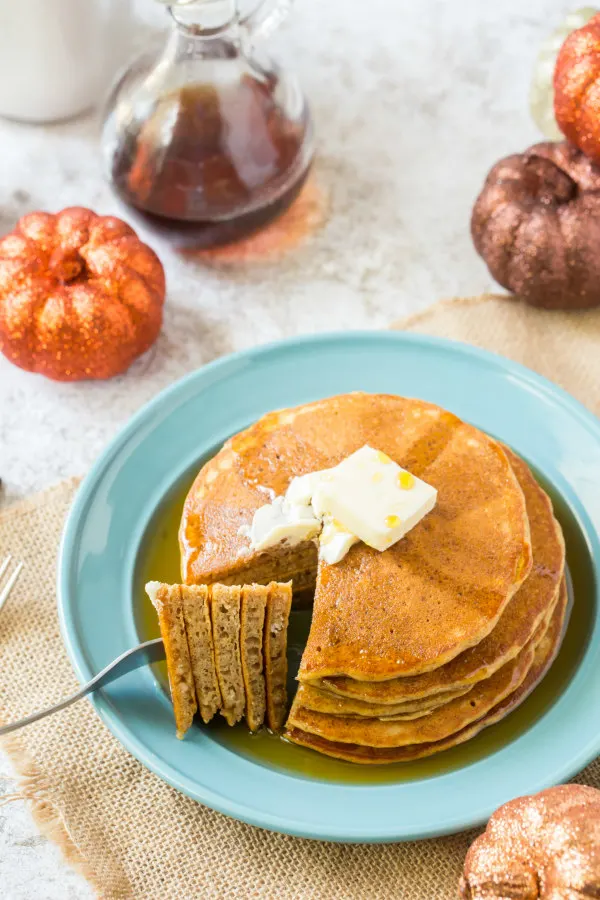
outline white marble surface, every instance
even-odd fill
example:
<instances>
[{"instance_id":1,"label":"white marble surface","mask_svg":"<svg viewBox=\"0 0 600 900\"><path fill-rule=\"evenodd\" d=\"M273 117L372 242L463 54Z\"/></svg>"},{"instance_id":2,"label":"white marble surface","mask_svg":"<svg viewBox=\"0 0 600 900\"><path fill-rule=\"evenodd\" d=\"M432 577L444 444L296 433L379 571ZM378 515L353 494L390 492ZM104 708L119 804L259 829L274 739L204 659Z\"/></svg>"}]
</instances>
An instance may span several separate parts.
<instances>
[{"instance_id":1,"label":"white marble surface","mask_svg":"<svg viewBox=\"0 0 600 900\"><path fill-rule=\"evenodd\" d=\"M295 13L275 42L279 53L295 66L312 103L319 145L318 175L331 200L326 227L282 263L227 272L184 262L155 238L147 236L164 261L169 282L164 329L156 347L125 376L106 383L56 384L18 370L0 357L0 474L4 483L4 504L71 474L84 473L105 443L141 404L181 375L228 351L289 335L330 329L375 328L446 296L479 293L494 286L471 245L468 226L471 206L491 162L540 138L529 116L527 98L532 66L540 41L572 6L560 0L507 0L491 4L475 0L329 0L297 0ZM8 229L19 215L34 208L58 209L75 203L108 213L120 210L100 174L96 117L50 127L31 127L0 121L0 232ZM55 849L39 836L24 807L17 802L0 808L0 896L5 900L64 900L92 896L87 886L61 862ZM9 762L0 756L0 794L14 789ZM158 18L162 13L151 0L137 0L141 16Z\"/></svg>"}]
</instances>

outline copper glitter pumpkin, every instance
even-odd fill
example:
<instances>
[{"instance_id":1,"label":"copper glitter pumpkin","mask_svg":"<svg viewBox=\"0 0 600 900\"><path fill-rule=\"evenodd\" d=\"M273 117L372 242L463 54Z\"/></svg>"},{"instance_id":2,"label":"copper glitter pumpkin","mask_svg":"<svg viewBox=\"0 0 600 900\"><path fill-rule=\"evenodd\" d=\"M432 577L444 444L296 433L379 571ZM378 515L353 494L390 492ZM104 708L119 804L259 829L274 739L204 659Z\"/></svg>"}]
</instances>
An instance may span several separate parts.
<instances>
[{"instance_id":1,"label":"copper glitter pumpkin","mask_svg":"<svg viewBox=\"0 0 600 900\"><path fill-rule=\"evenodd\" d=\"M591 18L587 24L573 32L567 37L558 54L554 74L554 107L556 122L567 139L597 163L600 163L600 13Z\"/></svg>"},{"instance_id":2,"label":"copper glitter pumpkin","mask_svg":"<svg viewBox=\"0 0 600 900\"><path fill-rule=\"evenodd\" d=\"M164 270L156 254L140 240L129 226L118 218L98 216L89 209L74 207L55 214L37 212L21 217L14 231L0 240L0 349L8 359L20 367L60 381L109 378L126 370L135 359L153 344L161 328L165 288Z\"/></svg>"},{"instance_id":3,"label":"copper glitter pumpkin","mask_svg":"<svg viewBox=\"0 0 600 900\"><path fill-rule=\"evenodd\" d=\"M464 900L507 900L561 900L600 897L600 791L588 786L570 784L549 789L535 795L514 800L501 807L491 818L484 834L475 840L468 852L458 894Z\"/></svg>"},{"instance_id":4,"label":"copper glitter pumpkin","mask_svg":"<svg viewBox=\"0 0 600 900\"><path fill-rule=\"evenodd\" d=\"M477 251L483 258L496 281L532 305L552 309L581 309L600 306L600 169L577 149L566 142L537 144L522 154L510 156L498 162L491 170L473 209L471 224L472 237Z\"/></svg>"}]
</instances>

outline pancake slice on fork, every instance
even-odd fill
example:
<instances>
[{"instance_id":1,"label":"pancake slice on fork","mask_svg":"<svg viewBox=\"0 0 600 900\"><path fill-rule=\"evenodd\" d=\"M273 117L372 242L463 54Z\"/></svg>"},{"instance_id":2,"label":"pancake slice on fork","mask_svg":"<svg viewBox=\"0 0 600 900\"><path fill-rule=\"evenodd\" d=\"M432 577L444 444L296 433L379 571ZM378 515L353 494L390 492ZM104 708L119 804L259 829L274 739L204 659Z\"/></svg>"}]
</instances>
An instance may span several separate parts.
<instances>
[{"instance_id":1,"label":"pancake slice on fork","mask_svg":"<svg viewBox=\"0 0 600 900\"><path fill-rule=\"evenodd\" d=\"M264 630L264 649L267 713L267 724L270 730L276 733L282 729L287 715L287 637L289 617L292 603L292 583L284 584L273 582L268 587L268 598Z\"/></svg>"},{"instance_id":2,"label":"pancake slice on fork","mask_svg":"<svg viewBox=\"0 0 600 900\"><path fill-rule=\"evenodd\" d=\"M242 672L246 697L246 720L250 731L257 731L264 722L266 707L266 694L263 651L263 633L268 592L267 586L251 585L242 587L241 596L241 623L240 646Z\"/></svg>"},{"instance_id":3,"label":"pancake slice on fork","mask_svg":"<svg viewBox=\"0 0 600 900\"><path fill-rule=\"evenodd\" d=\"M210 587L211 609L216 670L222 701L221 712L230 726L234 725L242 718L246 705L246 697L242 671L240 648L241 604L241 591L240 587L215 584Z\"/></svg>"},{"instance_id":4,"label":"pancake slice on fork","mask_svg":"<svg viewBox=\"0 0 600 900\"><path fill-rule=\"evenodd\" d=\"M184 619L181 589L179 585L170 585L158 582L149 582L146 586L146 591L158 614L160 630L166 652L167 668L176 724L177 736L181 740L192 723L197 706L193 674Z\"/></svg>"},{"instance_id":5,"label":"pancake slice on fork","mask_svg":"<svg viewBox=\"0 0 600 900\"><path fill-rule=\"evenodd\" d=\"M204 722L208 723L221 708L221 695L216 672L214 647L208 588L204 585L181 585L183 612L187 635L192 669L200 714Z\"/></svg>"}]
</instances>

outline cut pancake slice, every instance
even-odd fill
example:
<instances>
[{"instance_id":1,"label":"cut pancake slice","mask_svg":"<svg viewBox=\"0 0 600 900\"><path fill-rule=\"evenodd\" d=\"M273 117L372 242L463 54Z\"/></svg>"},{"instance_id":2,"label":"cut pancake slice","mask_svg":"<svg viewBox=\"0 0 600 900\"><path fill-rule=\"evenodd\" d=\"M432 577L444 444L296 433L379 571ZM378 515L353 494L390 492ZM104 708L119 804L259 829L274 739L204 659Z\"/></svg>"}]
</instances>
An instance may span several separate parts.
<instances>
[{"instance_id":1,"label":"cut pancake slice","mask_svg":"<svg viewBox=\"0 0 600 900\"><path fill-rule=\"evenodd\" d=\"M287 629L292 600L292 584L248 585L242 587L227 585L168 585L151 581L145 588L158 614L161 633L166 649L167 664L178 737L182 737L191 724L197 707L206 723L219 711L230 725L236 724L245 714L250 731L257 731L266 721L272 731L281 731L287 712Z\"/></svg>"},{"instance_id":2,"label":"cut pancake slice","mask_svg":"<svg viewBox=\"0 0 600 900\"><path fill-rule=\"evenodd\" d=\"M268 596L263 641L265 668L267 715L267 724L270 730L276 733L282 729L287 713L287 635L289 618L292 602L292 585L272 582L268 587Z\"/></svg>"},{"instance_id":3,"label":"cut pancake slice","mask_svg":"<svg viewBox=\"0 0 600 900\"><path fill-rule=\"evenodd\" d=\"M266 585L273 581L280 583L292 582L294 595L310 593L310 604L313 596L317 567L317 546L311 541L304 545L291 548L284 545L274 548L260 557L253 565L238 571L239 566L233 565L230 573L219 578L219 582L224 584L255 583Z\"/></svg>"},{"instance_id":4,"label":"cut pancake slice","mask_svg":"<svg viewBox=\"0 0 600 900\"><path fill-rule=\"evenodd\" d=\"M251 731L257 731L264 722L266 706L266 696L263 651L263 632L268 591L266 587L257 585L243 586L241 593L241 622L240 645L241 663L246 699L246 721Z\"/></svg>"},{"instance_id":5,"label":"cut pancake slice","mask_svg":"<svg viewBox=\"0 0 600 900\"><path fill-rule=\"evenodd\" d=\"M216 671L208 588L203 585L181 585L184 617L197 699L200 713L204 722L208 723L221 708L221 696Z\"/></svg>"},{"instance_id":6,"label":"cut pancake slice","mask_svg":"<svg viewBox=\"0 0 600 900\"><path fill-rule=\"evenodd\" d=\"M216 671L222 702L221 712L230 726L234 725L242 718L245 708L245 690L242 671L240 649L240 627L241 593L240 587L215 584L210 587L211 615L213 626Z\"/></svg>"},{"instance_id":7,"label":"cut pancake slice","mask_svg":"<svg viewBox=\"0 0 600 900\"><path fill-rule=\"evenodd\" d=\"M183 611L183 602L179 585L170 585L158 582L149 582L146 586L146 591L157 612L160 630L166 652L167 668L176 725L177 738L182 739L192 723L197 706L193 675Z\"/></svg>"},{"instance_id":8,"label":"cut pancake slice","mask_svg":"<svg viewBox=\"0 0 600 900\"><path fill-rule=\"evenodd\" d=\"M297 727L287 728L285 737L292 742L315 750L323 754L351 762L365 764L379 764L405 762L429 756L456 746L476 736L479 732L503 719L527 698L547 674L559 650L563 634L568 602L566 583L563 579L557 604L552 616L550 624L536 648L532 665L526 677L518 688L478 720L457 732L440 741L393 748L377 748L361 745L330 741L316 734L307 732Z\"/></svg>"},{"instance_id":9,"label":"cut pancake slice","mask_svg":"<svg viewBox=\"0 0 600 900\"><path fill-rule=\"evenodd\" d=\"M421 675L379 682L365 682L345 677L327 678L312 683L321 690L351 700L380 705L387 704L394 705L429 697L472 685L489 677L516 654L532 637L536 629L557 597L565 565L565 548L561 529L554 516L550 499L537 482L525 463L508 448L504 448L524 495L530 524L533 559L532 571L521 588L510 601L495 628L481 643L464 652L442 667Z\"/></svg>"}]
</instances>

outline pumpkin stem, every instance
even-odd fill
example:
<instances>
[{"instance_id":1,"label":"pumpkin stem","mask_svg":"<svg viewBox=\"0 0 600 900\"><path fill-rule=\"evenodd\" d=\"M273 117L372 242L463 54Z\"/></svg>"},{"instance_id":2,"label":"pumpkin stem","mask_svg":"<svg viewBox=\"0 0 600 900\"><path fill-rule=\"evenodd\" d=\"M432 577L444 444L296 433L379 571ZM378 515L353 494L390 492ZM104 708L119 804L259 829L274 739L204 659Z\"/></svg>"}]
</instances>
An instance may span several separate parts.
<instances>
[{"instance_id":1,"label":"pumpkin stem","mask_svg":"<svg viewBox=\"0 0 600 900\"><path fill-rule=\"evenodd\" d=\"M66 251L61 248L59 248L53 252L50 261L49 266L53 274L61 283L66 284L75 280L85 271L85 262L76 250L70 250Z\"/></svg>"},{"instance_id":2,"label":"pumpkin stem","mask_svg":"<svg viewBox=\"0 0 600 900\"><path fill-rule=\"evenodd\" d=\"M577 185L569 175L553 162L543 157L532 154L526 159L525 178L525 187L528 191L538 202L548 205L559 205L568 202L574 198L577 192Z\"/></svg>"}]
</instances>

